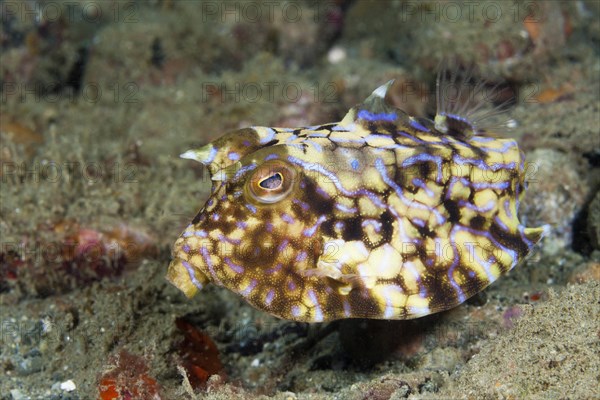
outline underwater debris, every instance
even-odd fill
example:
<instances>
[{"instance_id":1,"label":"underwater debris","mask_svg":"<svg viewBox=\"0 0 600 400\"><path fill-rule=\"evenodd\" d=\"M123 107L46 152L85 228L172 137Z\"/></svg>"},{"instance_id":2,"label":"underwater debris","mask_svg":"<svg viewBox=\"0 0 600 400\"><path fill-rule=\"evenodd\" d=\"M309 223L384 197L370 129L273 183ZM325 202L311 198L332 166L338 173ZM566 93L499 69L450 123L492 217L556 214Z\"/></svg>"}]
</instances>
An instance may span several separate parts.
<instances>
[{"instance_id":1,"label":"underwater debris","mask_svg":"<svg viewBox=\"0 0 600 400\"><path fill-rule=\"evenodd\" d=\"M13 283L20 281L24 284L31 285L31 289L39 295L48 295L72 289L80 285L86 285L106 277L117 277L125 271L139 265L144 258L156 255L158 250L155 238L140 227L121 223L115 225L98 228L89 224L83 224L70 219L65 219L56 222L39 224L38 229L28 237L23 237L19 243L5 243L0 254L0 277L2 281L0 291L8 291ZM38 268L41 264L45 268Z\"/></svg>"}]
</instances>

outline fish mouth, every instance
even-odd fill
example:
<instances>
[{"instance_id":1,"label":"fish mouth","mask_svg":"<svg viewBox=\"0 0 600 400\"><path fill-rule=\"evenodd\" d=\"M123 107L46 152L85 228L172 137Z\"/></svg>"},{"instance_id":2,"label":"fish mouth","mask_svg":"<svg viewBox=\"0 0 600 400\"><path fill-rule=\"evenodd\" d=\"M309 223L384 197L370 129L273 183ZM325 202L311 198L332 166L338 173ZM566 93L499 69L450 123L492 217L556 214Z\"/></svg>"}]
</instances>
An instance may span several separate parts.
<instances>
[{"instance_id":1,"label":"fish mouth","mask_svg":"<svg viewBox=\"0 0 600 400\"><path fill-rule=\"evenodd\" d=\"M197 269L192 266L189 262L180 258L175 258L170 263L167 272L166 279L172 284L184 293L186 297L191 298L211 280L208 277Z\"/></svg>"}]
</instances>

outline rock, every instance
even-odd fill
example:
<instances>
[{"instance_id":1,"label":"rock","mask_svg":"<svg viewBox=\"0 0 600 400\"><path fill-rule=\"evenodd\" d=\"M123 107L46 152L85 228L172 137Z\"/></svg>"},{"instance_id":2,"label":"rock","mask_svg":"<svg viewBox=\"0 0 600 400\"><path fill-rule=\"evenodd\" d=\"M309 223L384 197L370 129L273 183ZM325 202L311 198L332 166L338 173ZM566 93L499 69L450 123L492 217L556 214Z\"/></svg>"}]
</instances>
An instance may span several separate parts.
<instances>
[{"instance_id":1,"label":"rock","mask_svg":"<svg viewBox=\"0 0 600 400\"><path fill-rule=\"evenodd\" d=\"M587 223L588 233L590 240L591 246L595 249L600 250L600 191L598 191L590 204L588 208L588 216Z\"/></svg>"},{"instance_id":2,"label":"rock","mask_svg":"<svg viewBox=\"0 0 600 400\"><path fill-rule=\"evenodd\" d=\"M568 281L574 284L580 284L592 281L600 281L600 262L591 261L575 269L571 274Z\"/></svg>"}]
</instances>

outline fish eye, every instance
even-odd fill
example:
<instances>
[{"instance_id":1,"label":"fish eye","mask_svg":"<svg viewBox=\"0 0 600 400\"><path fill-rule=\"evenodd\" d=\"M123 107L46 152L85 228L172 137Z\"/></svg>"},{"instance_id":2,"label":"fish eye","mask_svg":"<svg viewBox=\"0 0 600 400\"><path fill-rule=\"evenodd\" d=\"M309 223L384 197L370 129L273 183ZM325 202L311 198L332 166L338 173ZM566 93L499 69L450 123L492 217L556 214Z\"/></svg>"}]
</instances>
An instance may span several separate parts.
<instances>
[{"instance_id":1,"label":"fish eye","mask_svg":"<svg viewBox=\"0 0 600 400\"><path fill-rule=\"evenodd\" d=\"M292 190L296 176L296 172L295 168L280 160L271 160L263 164L253 171L246 184L245 191L251 200L265 204L271 204L282 200L288 196Z\"/></svg>"},{"instance_id":2,"label":"fish eye","mask_svg":"<svg viewBox=\"0 0 600 400\"><path fill-rule=\"evenodd\" d=\"M261 180L259 183L259 186L264 189L269 190L275 190L279 188L282 184L283 182L283 176L278 171L270 176Z\"/></svg>"}]
</instances>

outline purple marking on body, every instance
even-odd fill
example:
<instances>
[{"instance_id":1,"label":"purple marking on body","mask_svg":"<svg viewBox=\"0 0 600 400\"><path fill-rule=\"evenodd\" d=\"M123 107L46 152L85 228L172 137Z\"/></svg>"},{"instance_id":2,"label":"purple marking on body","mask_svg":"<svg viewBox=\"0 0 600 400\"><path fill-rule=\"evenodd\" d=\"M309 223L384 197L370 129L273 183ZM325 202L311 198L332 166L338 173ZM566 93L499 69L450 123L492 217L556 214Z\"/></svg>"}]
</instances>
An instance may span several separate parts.
<instances>
[{"instance_id":1,"label":"purple marking on body","mask_svg":"<svg viewBox=\"0 0 600 400\"><path fill-rule=\"evenodd\" d=\"M426 142L406 132L402 131L396 131L396 134L400 135L413 141L420 144L425 144Z\"/></svg>"},{"instance_id":2,"label":"purple marking on body","mask_svg":"<svg viewBox=\"0 0 600 400\"><path fill-rule=\"evenodd\" d=\"M355 159L350 162L350 164L352 169L354 170L358 170L359 166L360 166L360 162L357 160Z\"/></svg>"},{"instance_id":3,"label":"purple marking on body","mask_svg":"<svg viewBox=\"0 0 600 400\"><path fill-rule=\"evenodd\" d=\"M255 288L257 285L257 281L256 279L252 279L246 288L241 291L240 290L240 295L242 295L244 297L248 297Z\"/></svg>"},{"instance_id":4,"label":"purple marking on body","mask_svg":"<svg viewBox=\"0 0 600 400\"><path fill-rule=\"evenodd\" d=\"M474 278L475 276L475 272L472 270L471 269L468 273L468 274L470 278Z\"/></svg>"},{"instance_id":5,"label":"purple marking on body","mask_svg":"<svg viewBox=\"0 0 600 400\"><path fill-rule=\"evenodd\" d=\"M488 260L484 260L479 257L476 252L473 252L473 254L475 261L481 265L486 273L488 281L491 283L495 281L496 277L492 274L491 269L492 266L495 261L495 257L492 257L492 261Z\"/></svg>"},{"instance_id":6,"label":"purple marking on body","mask_svg":"<svg viewBox=\"0 0 600 400\"><path fill-rule=\"evenodd\" d=\"M268 274L272 274L282 269L282 265L283 264L279 263L272 268L266 270L265 273Z\"/></svg>"},{"instance_id":7,"label":"purple marking on body","mask_svg":"<svg viewBox=\"0 0 600 400\"><path fill-rule=\"evenodd\" d=\"M309 204L298 199L294 199L291 201L295 204L299 205L304 211L308 211L310 208Z\"/></svg>"},{"instance_id":8,"label":"purple marking on body","mask_svg":"<svg viewBox=\"0 0 600 400\"><path fill-rule=\"evenodd\" d=\"M307 259L307 253L305 251L301 251L297 256L296 258L296 262L301 262Z\"/></svg>"},{"instance_id":9,"label":"purple marking on body","mask_svg":"<svg viewBox=\"0 0 600 400\"><path fill-rule=\"evenodd\" d=\"M453 274L454 270L458 267L459 261L459 255L456 243L455 234L455 230L459 225L455 225L452 229L450 235L451 239L450 244L453 250L454 258L452 264L448 270L447 276L449 281L453 287L457 294L458 299L459 303L463 303L466 299L464 293L461 288L454 279Z\"/></svg>"},{"instance_id":10,"label":"purple marking on body","mask_svg":"<svg viewBox=\"0 0 600 400\"><path fill-rule=\"evenodd\" d=\"M211 216L211 219L214 221L218 221L220 217L219 214L215 213L214 212Z\"/></svg>"},{"instance_id":11,"label":"purple marking on body","mask_svg":"<svg viewBox=\"0 0 600 400\"><path fill-rule=\"evenodd\" d=\"M316 188L316 192L322 197L326 199L329 199L330 197L328 193L323 189L319 186Z\"/></svg>"},{"instance_id":12,"label":"purple marking on body","mask_svg":"<svg viewBox=\"0 0 600 400\"><path fill-rule=\"evenodd\" d=\"M508 218L512 219L512 213L510 207L510 199L509 201L508 199L504 201L504 208L506 215L507 213Z\"/></svg>"},{"instance_id":13,"label":"purple marking on body","mask_svg":"<svg viewBox=\"0 0 600 400\"><path fill-rule=\"evenodd\" d=\"M294 224L295 222L294 218L292 217L288 214L284 212L284 213L281 214L281 219L285 222L289 224Z\"/></svg>"},{"instance_id":14,"label":"purple marking on body","mask_svg":"<svg viewBox=\"0 0 600 400\"><path fill-rule=\"evenodd\" d=\"M196 230L194 233L194 235L198 237L205 238L208 236L207 232L203 230Z\"/></svg>"},{"instance_id":15,"label":"purple marking on body","mask_svg":"<svg viewBox=\"0 0 600 400\"><path fill-rule=\"evenodd\" d=\"M425 226L425 221L419 218L414 218L410 221L412 221L412 223L422 228L423 227Z\"/></svg>"},{"instance_id":16,"label":"purple marking on body","mask_svg":"<svg viewBox=\"0 0 600 400\"><path fill-rule=\"evenodd\" d=\"M392 140L391 136L390 135L374 134L372 133L365 137L365 138L367 141L371 139Z\"/></svg>"},{"instance_id":17,"label":"purple marking on body","mask_svg":"<svg viewBox=\"0 0 600 400\"><path fill-rule=\"evenodd\" d=\"M340 231L344 229L345 225L346 224L342 221L337 221L334 225L335 229L340 230Z\"/></svg>"},{"instance_id":18,"label":"purple marking on body","mask_svg":"<svg viewBox=\"0 0 600 400\"><path fill-rule=\"evenodd\" d=\"M263 144L267 143L271 141L275 138L276 131L274 129L267 127L265 128L264 128L267 132L267 136L263 138L260 139L260 143Z\"/></svg>"},{"instance_id":19,"label":"purple marking on body","mask_svg":"<svg viewBox=\"0 0 600 400\"><path fill-rule=\"evenodd\" d=\"M368 190L363 189L356 191L356 195L363 196L367 196L372 202L376 207L382 208L386 208L386 204L374 193Z\"/></svg>"},{"instance_id":20,"label":"purple marking on body","mask_svg":"<svg viewBox=\"0 0 600 400\"><path fill-rule=\"evenodd\" d=\"M186 254L189 253L190 249L190 246L186 244L184 245L183 245L182 249Z\"/></svg>"},{"instance_id":21,"label":"purple marking on body","mask_svg":"<svg viewBox=\"0 0 600 400\"><path fill-rule=\"evenodd\" d=\"M225 257L224 260L227 265L235 272L239 274L241 274L245 271L244 267L241 266L233 262L229 257Z\"/></svg>"},{"instance_id":22,"label":"purple marking on body","mask_svg":"<svg viewBox=\"0 0 600 400\"><path fill-rule=\"evenodd\" d=\"M253 170L257 167L255 163L254 163L247 165L240 168L236 173L233 178L234 181L238 180L241 176L248 172Z\"/></svg>"},{"instance_id":23,"label":"purple marking on body","mask_svg":"<svg viewBox=\"0 0 600 400\"><path fill-rule=\"evenodd\" d=\"M191 231L186 231L181 235L185 238L189 238L188 237L196 235L195 234L195 232Z\"/></svg>"},{"instance_id":24,"label":"purple marking on body","mask_svg":"<svg viewBox=\"0 0 600 400\"><path fill-rule=\"evenodd\" d=\"M242 229L246 229L247 227L247 223L243 221L237 221L236 223L236 227Z\"/></svg>"},{"instance_id":25,"label":"purple marking on body","mask_svg":"<svg viewBox=\"0 0 600 400\"><path fill-rule=\"evenodd\" d=\"M374 228L375 232L379 233L381 229L382 225L381 222L373 219L366 219L368 220L364 220L361 224L362 227L365 228L368 226L372 226Z\"/></svg>"},{"instance_id":26,"label":"purple marking on body","mask_svg":"<svg viewBox=\"0 0 600 400\"><path fill-rule=\"evenodd\" d=\"M485 164L484 160L480 159L464 158L458 154L454 154L453 158L454 162L460 165L470 164L476 166L481 169L486 170L490 170L495 172L501 169L505 169L510 170L514 169L516 166L516 162L504 163L495 163L491 165Z\"/></svg>"},{"instance_id":27,"label":"purple marking on body","mask_svg":"<svg viewBox=\"0 0 600 400\"><path fill-rule=\"evenodd\" d=\"M379 114L372 113L366 110L360 110L357 115L358 119L363 119L369 121L383 121L392 122L396 120L397 116L395 113L377 113Z\"/></svg>"},{"instance_id":28,"label":"purple marking on body","mask_svg":"<svg viewBox=\"0 0 600 400\"><path fill-rule=\"evenodd\" d=\"M451 180L450 189L449 187L448 193L452 192L451 191L452 186L457 182L461 182L465 187L473 187L472 183L469 179L462 177L452 177ZM445 197L448 198L448 197L449 196Z\"/></svg>"},{"instance_id":29,"label":"purple marking on body","mask_svg":"<svg viewBox=\"0 0 600 400\"><path fill-rule=\"evenodd\" d=\"M290 291L294 291L297 287L295 282L293 280L289 280L287 286Z\"/></svg>"},{"instance_id":30,"label":"purple marking on body","mask_svg":"<svg viewBox=\"0 0 600 400\"><path fill-rule=\"evenodd\" d=\"M379 158L375 160L375 166L378 171L384 182L394 190L403 203L405 203L409 208L414 207L412 208L424 209L429 211L435 215L439 225L443 225L447 219L435 208L433 208L419 202L410 200L405 197L402 190L396 182L389 178L388 174L382 159Z\"/></svg>"},{"instance_id":31,"label":"purple marking on body","mask_svg":"<svg viewBox=\"0 0 600 400\"><path fill-rule=\"evenodd\" d=\"M304 151L306 144L302 143L303 144L289 143L288 142L287 146L293 147L301 151Z\"/></svg>"},{"instance_id":32,"label":"purple marking on body","mask_svg":"<svg viewBox=\"0 0 600 400\"><path fill-rule=\"evenodd\" d=\"M492 141L497 140L491 137L479 136L474 136L470 139L473 141L479 142L483 142L483 143Z\"/></svg>"},{"instance_id":33,"label":"purple marking on body","mask_svg":"<svg viewBox=\"0 0 600 400\"><path fill-rule=\"evenodd\" d=\"M328 139L335 143L350 143L363 144L365 143L365 139L361 137L357 138L334 137L333 137L331 137Z\"/></svg>"},{"instance_id":34,"label":"purple marking on body","mask_svg":"<svg viewBox=\"0 0 600 400\"><path fill-rule=\"evenodd\" d=\"M344 313L345 317L349 318L351 315L351 308L349 302L346 300L343 301L343 305Z\"/></svg>"},{"instance_id":35,"label":"purple marking on body","mask_svg":"<svg viewBox=\"0 0 600 400\"><path fill-rule=\"evenodd\" d=\"M251 211L253 214L256 213L257 210L255 206L251 204L250 205L249 203L245 205L247 209Z\"/></svg>"},{"instance_id":36,"label":"purple marking on body","mask_svg":"<svg viewBox=\"0 0 600 400\"><path fill-rule=\"evenodd\" d=\"M416 120L412 118L410 118L409 123L414 129L426 132L430 132L431 131Z\"/></svg>"},{"instance_id":37,"label":"purple marking on body","mask_svg":"<svg viewBox=\"0 0 600 400\"><path fill-rule=\"evenodd\" d=\"M315 224L312 227L304 229L303 234L304 236L308 237L312 237L318 228L327 218L326 216L322 215L317 219L317 220Z\"/></svg>"},{"instance_id":38,"label":"purple marking on body","mask_svg":"<svg viewBox=\"0 0 600 400\"><path fill-rule=\"evenodd\" d=\"M266 222L265 224L265 228L267 232L271 233L273 230L273 224L270 222Z\"/></svg>"},{"instance_id":39,"label":"purple marking on body","mask_svg":"<svg viewBox=\"0 0 600 400\"><path fill-rule=\"evenodd\" d=\"M424 190L426 194L430 197L434 197L434 193L421 179L417 178L413 178L412 182L415 186L420 188Z\"/></svg>"},{"instance_id":40,"label":"purple marking on body","mask_svg":"<svg viewBox=\"0 0 600 400\"><path fill-rule=\"evenodd\" d=\"M275 153L273 153L268 155L267 155L264 160L267 161L275 159L278 159L279 157L279 155Z\"/></svg>"},{"instance_id":41,"label":"purple marking on body","mask_svg":"<svg viewBox=\"0 0 600 400\"><path fill-rule=\"evenodd\" d=\"M472 128L473 128L469 120L466 118L457 114L454 114L443 112L440 113L441 116L445 116L456 120L461 121L467 124Z\"/></svg>"},{"instance_id":42,"label":"purple marking on body","mask_svg":"<svg viewBox=\"0 0 600 400\"><path fill-rule=\"evenodd\" d=\"M291 308L291 312L292 316L296 318L300 316L300 307L296 305L293 305Z\"/></svg>"},{"instance_id":43,"label":"purple marking on body","mask_svg":"<svg viewBox=\"0 0 600 400\"><path fill-rule=\"evenodd\" d=\"M331 128L333 130L331 131L342 132L348 132L354 129L355 128L355 124L349 124L348 126L344 126L336 125Z\"/></svg>"},{"instance_id":44,"label":"purple marking on body","mask_svg":"<svg viewBox=\"0 0 600 400\"><path fill-rule=\"evenodd\" d=\"M278 252L280 253L284 251L287 246L288 246L289 242L287 239L284 239L282 243L278 246Z\"/></svg>"},{"instance_id":45,"label":"purple marking on body","mask_svg":"<svg viewBox=\"0 0 600 400\"><path fill-rule=\"evenodd\" d=\"M209 155L206 159L203 160L204 163L211 163L214 159L217 153L217 149L213 146L211 146L211 149Z\"/></svg>"},{"instance_id":46,"label":"purple marking on body","mask_svg":"<svg viewBox=\"0 0 600 400\"><path fill-rule=\"evenodd\" d=\"M186 261L182 260L182 264L185 267L192 282L198 289L202 289L203 285L196 279L193 267Z\"/></svg>"},{"instance_id":47,"label":"purple marking on body","mask_svg":"<svg viewBox=\"0 0 600 400\"><path fill-rule=\"evenodd\" d=\"M242 143L243 145L247 147L251 145L250 141L246 140L245 139Z\"/></svg>"},{"instance_id":48,"label":"purple marking on body","mask_svg":"<svg viewBox=\"0 0 600 400\"><path fill-rule=\"evenodd\" d=\"M518 256L517 252L504 246L493 237L490 232L486 231L480 231L472 228L459 225L455 225L453 229L459 229L464 230L476 236L479 235L487 238L495 247L499 248L509 254L509 255L513 261L511 268L515 266L517 259L518 261Z\"/></svg>"},{"instance_id":49,"label":"purple marking on body","mask_svg":"<svg viewBox=\"0 0 600 400\"><path fill-rule=\"evenodd\" d=\"M270 306L273 300L275 295L275 291L272 289L270 289L267 294L265 298L265 304L268 306Z\"/></svg>"},{"instance_id":50,"label":"purple marking on body","mask_svg":"<svg viewBox=\"0 0 600 400\"><path fill-rule=\"evenodd\" d=\"M240 155L236 152L231 152L228 154L228 158L233 161L236 161L240 159Z\"/></svg>"},{"instance_id":51,"label":"purple marking on body","mask_svg":"<svg viewBox=\"0 0 600 400\"><path fill-rule=\"evenodd\" d=\"M358 210L354 207L348 207L342 204L338 203L336 203L335 207L339 210L343 212L350 213L356 213Z\"/></svg>"},{"instance_id":52,"label":"purple marking on body","mask_svg":"<svg viewBox=\"0 0 600 400\"><path fill-rule=\"evenodd\" d=\"M492 200L489 201L485 206L479 207L472 203L467 200L459 200L458 203L459 207L464 207L481 213L485 213L490 211L495 208L496 202Z\"/></svg>"},{"instance_id":53,"label":"purple marking on body","mask_svg":"<svg viewBox=\"0 0 600 400\"><path fill-rule=\"evenodd\" d=\"M322 146L316 142L311 140L305 140L305 143L312 145L317 152L321 153L322 151Z\"/></svg>"},{"instance_id":54,"label":"purple marking on body","mask_svg":"<svg viewBox=\"0 0 600 400\"><path fill-rule=\"evenodd\" d=\"M524 226L520 224L517 228L520 235L522 239L528 247L530 250L534 245L534 243L527 238L524 232L525 227Z\"/></svg>"},{"instance_id":55,"label":"purple marking on body","mask_svg":"<svg viewBox=\"0 0 600 400\"><path fill-rule=\"evenodd\" d=\"M509 150L518 146L514 140L510 140L503 144L501 148L497 149L498 148L483 147L479 147L483 150L487 152L493 152L503 154L507 152ZM492 139L488 141L492 141L495 139L489 138ZM476 137L471 138L474 140L475 138ZM507 139L503 139L504 142Z\"/></svg>"},{"instance_id":56,"label":"purple marking on body","mask_svg":"<svg viewBox=\"0 0 600 400\"><path fill-rule=\"evenodd\" d=\"M226 236L222 234L219 234L218 237L221 242L226 242L231 244L238 245L241 243L241 239L233 239Z\"/></svg>"},{"instance_id":57,"label":"purple marking on body","mask_svg":"<svg viewBox=\"0 0 600 400\"><path fill-rule=\"evenodd\" d=\"M442 178L442 161L441 157L432 155L427 153L422 153L417 155L409 157L402 162L402 167L406 167L414 165L416 163L426 162L430 161L435 163L437 166L437 173L436 182L440 182Z\"/></svg>"},{"instance_id":58,"label":"purple marking on body","mask_svg":"<svg viewBox=\"0 0 600 400\"><path fill-rule=\"evenodd\" d=\"M509 232L509 230L505 223L497 216L494 219L495 223L499 225L501 229L507 232Z\"/></svg>"},{"instance_id":59,"label":"purple marking on body","mask_svg":"<svg viewBox=\"0 0 600 400\"><path fill-rule=\"evenodd\" d=\"M214 204L214 200L212 198L207 201L207 206L210 206Z\"/></svg>"},{"instance_id":60,"label":"purple marking on body","mask_svg":"<svg viewBox=\"0 0 600 400\"><path fill-rule=\"evenodd\" d=\"M319 322L323 321L323 313L320 304L316 295L313 289L309 289L307 293L309 298L313 303L315 308L315 313L314 320L315 322Z\"/></svg>"},{"instance_id":61,"label":"purple marking on body","mask_svg":"<svg viewBox=\"0 0 600 400\"><path fill-rule=\"evenodd\" d=\"M470 186L477 190L486 189L490 189L505 190L509 187L510 183L508 181L505 181L501 182L489 183L475 182L471 182Z\"/></svg>"},{"instance_id":62,"label":"purple marking on body","mask_svg":"<svg viewBox=\"0 0 600 400\"><path fill-rule=\"evenodd\" d=\"M214 267L206 246L202 246L201 249L201 254L206 264L211 275L211 276L215 282L216 283L222 286L223 286L222 282L221 281L218 277L214 269Z\"/></svg>"}]
</instances>

